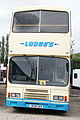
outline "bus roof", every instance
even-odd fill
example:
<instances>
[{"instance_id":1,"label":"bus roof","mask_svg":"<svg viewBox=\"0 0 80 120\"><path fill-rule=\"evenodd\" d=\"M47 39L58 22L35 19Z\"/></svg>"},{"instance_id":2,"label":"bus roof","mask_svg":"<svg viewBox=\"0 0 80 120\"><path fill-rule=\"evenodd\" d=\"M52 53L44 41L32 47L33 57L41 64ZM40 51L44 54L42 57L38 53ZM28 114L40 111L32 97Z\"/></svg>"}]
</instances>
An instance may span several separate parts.
<instances>
[{"instance_id":1,"label":"bus roof","mask_svg":"<svg viewBox=\"0 0 80 120\"><path fill-rule=\"evenodd\" d=\"M61 11L65 11L70 12L69 8L63 7L59 7L47 6L31 6L27 7L15 8L14 13L17 12L24 11L37 10L50 10Z\"/></svg>"}]
</instances>

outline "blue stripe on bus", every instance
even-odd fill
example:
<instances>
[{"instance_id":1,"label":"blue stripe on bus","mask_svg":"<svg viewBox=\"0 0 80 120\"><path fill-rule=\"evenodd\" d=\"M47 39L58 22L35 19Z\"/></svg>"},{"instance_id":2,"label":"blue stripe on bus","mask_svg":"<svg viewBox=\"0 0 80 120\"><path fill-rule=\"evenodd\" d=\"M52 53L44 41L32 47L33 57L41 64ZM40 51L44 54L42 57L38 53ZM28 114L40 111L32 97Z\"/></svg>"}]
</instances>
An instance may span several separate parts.
<instances>
[{"instance_id":1,"label":"blue stripe on bus","mask_svg":"<svg viewBox=\"0 0 80 120\"><path fill-rule=\"evenodd\" d=\"M29 99L29 100L31 100L31 101L26 101L21 99L15 99L15 98L12 100L12 98L11 99L6 100L6 106L10 106L10 107L25 107L25 108L30 108L30 105L40 105L43 106L43 109L52 109L52 110L63 110L63 111L68 111L69 110L69 103L65 104L65 102L64 103L50 103L51 101L47 102L44 101L42 102L38 100L35 100L35 102L32 99ZM28 100L28 99L27 99ZM22 100L22 101L21 100ZM38 101L38 102L37 101Z\"/></svg>"},{"instance_id":2,"label":"blue stripe on bus","mask_svg":"<svg viewBox=\"0 0 80 120\"><path fill-rule=\"evenodd\" d=\"M6 99L10 99L21 100L25 100L36 101L34 102L38 101L41 102L39 101L43 102L41 101L46 102L56 102L53 100L44 100L38 99L34 99L22 98L10 98L6 97ZM58 104L59 102L62 103L70 103L66 101L59 101Z\"/></svg>"}]
</instances>

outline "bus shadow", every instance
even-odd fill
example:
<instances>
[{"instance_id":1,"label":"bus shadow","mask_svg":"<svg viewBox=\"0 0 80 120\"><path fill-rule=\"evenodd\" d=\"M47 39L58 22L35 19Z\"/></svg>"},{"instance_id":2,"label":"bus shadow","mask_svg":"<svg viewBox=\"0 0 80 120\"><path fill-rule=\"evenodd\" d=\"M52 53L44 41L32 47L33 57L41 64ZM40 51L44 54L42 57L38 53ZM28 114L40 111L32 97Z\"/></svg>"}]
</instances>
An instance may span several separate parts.
<instances>
[{"instance_id":1,"label":"bus shadow","mask_svg":"<svg viewBox=\"0 0 80 120\"><path fill-rule=\"evenodd\" d=\"M52 110L48 110L38 109L28 108L30 109L26 108L23 108L19 109L14 109L14 113L23 114L29 114L42 115L49 115L62 116L67 116L67 113L69 112L62 111Z\"/></svg>"}]
</instances>

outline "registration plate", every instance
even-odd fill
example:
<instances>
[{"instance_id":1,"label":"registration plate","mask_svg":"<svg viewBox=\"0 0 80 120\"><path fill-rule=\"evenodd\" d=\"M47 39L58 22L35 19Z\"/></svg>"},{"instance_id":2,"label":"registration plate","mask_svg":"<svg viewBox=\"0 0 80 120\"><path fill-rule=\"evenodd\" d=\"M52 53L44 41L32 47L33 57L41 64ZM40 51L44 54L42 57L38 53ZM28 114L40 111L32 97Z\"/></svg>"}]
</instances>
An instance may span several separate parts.
<instances>
[{"instance_id":1,"label":"registration plate","mask_svg":"<svg viewBox=\"0 0 80 120\"><path fill-rule=\"evenodd\" d=\"M43 106L41 105L32 105L31 103L30 108L43 108Z\"/></svg>"}]
</instances>

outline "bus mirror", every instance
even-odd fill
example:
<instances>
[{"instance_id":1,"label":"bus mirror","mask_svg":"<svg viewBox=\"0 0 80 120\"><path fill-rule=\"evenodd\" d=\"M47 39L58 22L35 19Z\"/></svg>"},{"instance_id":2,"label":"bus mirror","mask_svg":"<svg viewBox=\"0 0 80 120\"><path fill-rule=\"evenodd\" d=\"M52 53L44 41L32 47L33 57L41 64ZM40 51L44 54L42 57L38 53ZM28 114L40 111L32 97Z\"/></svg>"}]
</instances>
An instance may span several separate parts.
<instances>
[{"instance_id":1,"label":"bus mirror","mask_svg":"<svg viewBox=\"0 0 80 120\"><path fill-rule=\"evenodd\" d=\"M7 67L8 60L9 59L5 58L4 63L4 67Z\"/></svg>"},{"instance_id":2,"label":"bus mirror","mask_svg":"<svg viewBox=\"0 0 80 120\"><path fill-rule=\"evenodd\" d=\"M72 60L72 55L70 57Z\"/></svg>"},{"instance_id":3,"label":"bus mirror","mask_svg":"<svg viewBox=\"0 0 80 120\"><path fill-rule=\"evenodd\" d=\"M71 69L75 69L75 60L71 60Z\"/></svg>"}]
</instances>

